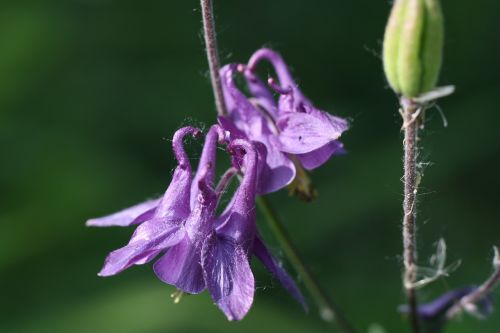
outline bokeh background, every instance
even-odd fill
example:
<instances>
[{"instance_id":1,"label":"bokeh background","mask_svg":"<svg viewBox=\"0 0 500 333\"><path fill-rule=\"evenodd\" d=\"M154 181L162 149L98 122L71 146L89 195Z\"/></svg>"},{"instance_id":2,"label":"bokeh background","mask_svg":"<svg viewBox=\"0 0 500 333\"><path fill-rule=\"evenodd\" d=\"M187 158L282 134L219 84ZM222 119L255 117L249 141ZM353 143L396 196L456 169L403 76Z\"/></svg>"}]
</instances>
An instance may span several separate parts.
<instances>
[{"instance_id":1,"label":"bokeh background","mask_svg":"<svg viewBox=\"0 0 500 333\"><path fill-rule=\"evenodd\" d=\"M336 328L321 321L310 298L312 310L306 314L256 262L255 267L258 284L255 304L243 322L229 323L206 294L186 297L176 306L170 298L173 288L156 280L150 266L136 267L110 279L95 276L108 252L125 244L132 230L85 228L86 218L107 214L164 191L174 166L169 140L175 129L184 124L211 124L214 120L214 109L202 45L198 1L122 0L15 0L0 3L0 333L118 332L123 333L199 332L335 332ZM352 128L343 138L349 155L335 158L311 175L321 196L312 204L302 203L283 192L269 196L304 257L325 288L363 333L375 323L394 333L407 331L407 321L395 310L404 300L400 280L401 159L401 125L396 99L384 80L380 58L381 40L390 5L389 1L276 0L216 1L217 23L223 62L247 60L253 51L266 44L283 53L306 94L320 107L352 120ZM421 300L429 300L452 288L482 282L491 271L492 244L500 245L500 129L499 95L500 83L499 2L443 1L446 18L446 56L440 83L457 85L456 94L439 102L450 123L445 129L437 110L430 111L423 141L425 148L421 156L425 173L420 198L419 227L420 264L425 265L439 238L446 238L450 262L462 259L463 265L446 280L440 280L421 292ZM448 332L499 332L500 309L486 322L467 317L449 326ZM261 217L258 224L278 256L284 258ZM192 143L192 151L199 151L200 143Z\"/></svg>"}]
</instances>

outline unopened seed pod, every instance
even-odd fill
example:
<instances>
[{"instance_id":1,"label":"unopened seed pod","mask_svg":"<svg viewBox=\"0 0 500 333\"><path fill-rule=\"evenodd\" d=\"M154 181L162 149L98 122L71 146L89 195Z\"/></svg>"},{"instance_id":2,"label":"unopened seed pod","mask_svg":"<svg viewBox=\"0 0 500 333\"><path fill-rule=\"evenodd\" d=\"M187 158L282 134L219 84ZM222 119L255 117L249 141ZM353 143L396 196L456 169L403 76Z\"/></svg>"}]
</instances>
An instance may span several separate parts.
<instances>
[{"instance_id":1,"label":"unopened seed pod","mask_svg":"<svg viewBox=\"0 0 500 333\"><path fill-rule=\"evenodd\" d=\"M394 91L406 97L415 97L436 87L442 61L444 28L443 17L439 0L395 0L390 15L386 28L383 46L383 60L386 77L390 85Z\"/></svg>"}]
</instances>

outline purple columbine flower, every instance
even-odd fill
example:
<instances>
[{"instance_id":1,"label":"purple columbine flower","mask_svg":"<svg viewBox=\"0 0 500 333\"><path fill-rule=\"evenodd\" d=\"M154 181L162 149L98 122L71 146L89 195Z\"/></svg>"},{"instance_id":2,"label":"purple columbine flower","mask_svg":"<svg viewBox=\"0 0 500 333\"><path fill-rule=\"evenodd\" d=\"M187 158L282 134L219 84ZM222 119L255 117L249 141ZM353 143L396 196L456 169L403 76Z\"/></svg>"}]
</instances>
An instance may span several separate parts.
<instances>
[{"instance_id":1,"label":"purple columbine flower","mask_svg":"<svg viewBox=\"0 0 500 333\"><path fill-rule=\"evenodd\" d=\"M242 139L234 140L227 149L235 156L234 163L243 174L243 179L228 206L220 216L215 215L220 196L228 182L229 176L234 175L233 168L226 172L216 190L213 189L217 142L223 141L225 134L218 125L213 125L207 135L197 171L193 177L189 160L183 148L183 138L188 135L198 136L200 131L192 127L185 127L174 133L173 148L179 164L175 170L172 181L162 198L148 201L103 218L91 219L86 224L90 226L125 226L139 224L131 239L127 245L109 254L99 275L104 276L114 275L134 265L144 264L163 254L154 265L154 270L159 279L187 293L198 294L207 288L215 302L230 320L240 320L245 316L252 304L255 288L255 283L248 259L254 254L264 265L301 304L306 308L303 297L294 282L269 251L257 234L255 222L255 202L257 177L261 169L258 156L262 148L258 142L254 144Z\"/></svg>"},{"instance_id":2,"label":"purple columbine flower","mask_svg":"<svg viewBox=\"0 0 500 333\"><path fill-rule=\"evenodd\" d=\"M260 194L276 191L291 183L298 176L304 173L296 169L302 167L309 170L316 168L323 164L333 155L344 152L343 145L338 140L341 135L348 127L347 121L329 114L316 108L302 93L293 79L284 61L278 53L268 49L261 49L254 54L247 65L237 64L226 65L221 70L221 77L227 107L230 114L226 117L220 117L219 122L230 133L232 138L243 138L262 143L265 148L265 165L262 169L256 191ZM269 61L274 68L279 80L279 85L272 78L268 82L268 87L255 73L256 67L263 60ZM238 72L244 73L251 96L249 98L239 90L235 83L235 76ZM280 96L277 102L273 95L273 91L277 92Z\"/></svg>"},{"instance_id":3,"label":"purple columbine flower","mask_svg":"<svg viewBox=\"0 0 500 333\"><path fill-rule=\"evenodd\" d=\"M459 302L463 298L475 291L476 287L469 286L456 289L445 293L436 299L428 303L419 305L417 309L417 313L425 328L425 332L430 333L438 333L443 329L448 320L447 316L449 310ZM478 302L478 310L481 315L485 317L491 314L493 310L493 303L491 297L487 297ZM400 307L399 311L403 313L409 313L409 308L407 304Z\"/></svg>"},{"instance_id":4,"label":"purple columbine flower","mask_svg":"<svg viewBox=\"0 0 500 333\"><path fill-rule=\"evenodd\" d=\"M307 99L293 79L287 66L282 57L274 51L269 49L260 49L252 55L245 71L246 78L250 86L261 85L260 81L256 80L255 69L260 62L265 60L271 63L278 77L279 85L272 79L268 80L269 85L280 95L275 118L279 131L279 139L281 146L281 151L296 155L306 169L313 169L325 163L333 154L341 152L343 148L342 144L338 141L342 133L348 129L348 124L346 120L331 115L318 109ZM273 104L269 101L261 106ZM264 95L260 93L262 97L258 100L262 102Z\"/></svg>"},{"instance_id":5,"label":"purple columbine flower","mask_svg":"<svg viewBox=\"0 0 500 333\"><path fill-rule=\"evenodd\" d=\"M241 168L244 172L244 177L231 202L229 208L221 217L216 228L212 232L203 245L202 258L202 264L207 287L213 299L229 320L240 320L246 315L253 301L255 284L249 261L251 255L255 254L292 295L305 306L304 299L293 281L284 270L280 267L257 235L255 221L255 204L258 164L258 152L247 140L234 140L229 147L230 151L245 150Z\"/></svg>"},{"instance_id":6,"label":"purple columbine flower","mask_svg":"<svg viewBox=\"0 0 500 333\"><path fill-rule=\"evenodd\" d=\"M215 213L218 199L213 189L213 183L215 176L215 169L217 141L224 141L223 133L218 126L214 125L210 129L206 137L202 154L200 160L198 170L194 177L189 203L191 208L191 213L184 223L184 234L180 242L170 248L154 265L154 270L159 279L166 283L170 284L187 293L196 294L205 290L205 281L203 277L203 270L200 262L202 245L214 227Z\"/></svg>"}]
</instances>

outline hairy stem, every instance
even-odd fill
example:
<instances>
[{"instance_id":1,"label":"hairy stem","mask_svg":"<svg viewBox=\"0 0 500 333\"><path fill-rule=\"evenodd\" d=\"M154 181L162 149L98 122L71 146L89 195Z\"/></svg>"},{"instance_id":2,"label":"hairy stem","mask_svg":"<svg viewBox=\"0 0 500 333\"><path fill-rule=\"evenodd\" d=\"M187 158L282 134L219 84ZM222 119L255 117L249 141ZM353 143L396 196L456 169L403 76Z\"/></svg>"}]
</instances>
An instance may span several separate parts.
<instances>
[{"instance_id":1,"label":"hairy stem","mask_svg":"<svg viewBox=\"0 0 500 333\"><path fill-rule=\"evenodd\" d=\"M416 264L416 197L418 188L419 176L417 170L418 139L419 115L419 105L408 99L402 98L401 103L403 110L402 110L404 134L404 197L403 208L404 212L403 225L403 238L404 278L404 282L410 311L409 312L411 325L413 333L420 333L420 328L417 310L417 298L415 286L416 276L417 271Z\"/></svg>"},{"instance_id":2,"label":"hairy stem","mask_svg":"<svg viewBox=\"0 0 500 333\"><path fill-rule=\"evenodd\" d=\"M216 108L218 114L222 116L227 115L227 111L224 99L219 70L220 69L216 35L213 8L213 0L201 0L201 4L203 24L204 37L208 61L210 73L211 82L214 94Z\"/></svg>"},{"instance_id":3,"label":"hairy stem","mask_svg":"<svg viewBox=\"0 0 500 333\"><path fill-rule=\"evenodd\" d=\"M480 301L490 293L500 281L500 269L496 270L494 274L482 285L478 288L477 287L476 291L470 294L463 298L462 302L465 303L476 303Z\"/></svg>"},{"instance_id":4,"label":"hairy stem","mask_svg":"<svg viewBox=\"0 0 500 333\"><path fill-rule=\"evenodd\" d=\"M278 218L275 212L266 198L261 196L257 198L257 203L261 211L264 215L273 233L277 239L288 260L296 271L300 274L305 286L315 301L319 309L321 317L326 321L330 321L335 320L340 330L345 333L353 333L357 332L342 314L338 307L330 300L324 291L320 286L300 256L288 233Z\"/></svg>"}]
</instances>

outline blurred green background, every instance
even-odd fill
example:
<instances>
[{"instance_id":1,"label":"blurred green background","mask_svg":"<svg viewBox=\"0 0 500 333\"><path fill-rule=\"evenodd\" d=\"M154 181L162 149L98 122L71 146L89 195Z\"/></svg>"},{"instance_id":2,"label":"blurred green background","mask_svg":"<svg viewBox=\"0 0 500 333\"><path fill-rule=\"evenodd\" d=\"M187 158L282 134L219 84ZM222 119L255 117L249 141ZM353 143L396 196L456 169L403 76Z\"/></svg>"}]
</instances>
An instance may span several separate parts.
<instances>
[{"instance_id":1,"label":"blurred green background","mask_svg":"<svg viewBox=\"0 0 500 333\"><path fill-rule=\"evenodd\" d=\"M186 297L176 306L169 297L174 288L157 281L150 266L135 267L111 279L95 276L108 252L127 243L131 229L89 229L83 225L87 218L107 214L164 191L174 165L169 139L181 124L214 122L214 109L202 45L198 1L122 0L3 0L0 5L0 293L0 333L117 332L121 333L200 332L328 332L336 329L320 321L314 306L307 315L256 262L257 290L254 307L244 321L230 324L206 295ZM363 333L376 322L392 333L407 331L407 323L395 309L404 301L400 280L401 158L401 122L395 97L385 84L380 59L381 40L390 5L389 1L276 0L232 1L216 1L217 22L223 62L247 60L253 51L266 44L283 53L306 94L321 108L352 119L352 129L342 138L350 154L335 158L312 175L321 196L312 204L304 204L282 192L269 197L319 280ZM450 122L445 129L436 110L429 112L422 159L426 164L419 211L420 263L425 264L440 236L448 242L450 262L461 258L464 264L447 280L441 280L421 292L421 300L429 300L452 288L483 281L491 271L492 244L500 245L500 153L499 106L500 81L499 2L443 1L447 32L445 61L440 83L457 85L456 94L439 102ZM499 332L500 310L486 322L467 317L449 326L448 332ZM277 255L283 257L261 218L258 222Z\"/></svg>"}]
</instances>

